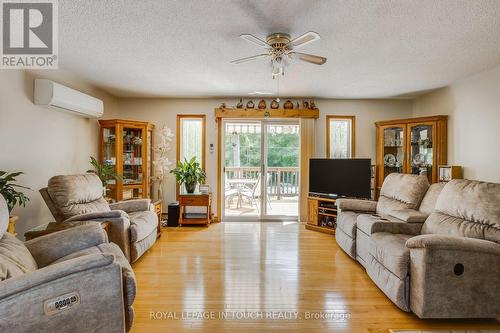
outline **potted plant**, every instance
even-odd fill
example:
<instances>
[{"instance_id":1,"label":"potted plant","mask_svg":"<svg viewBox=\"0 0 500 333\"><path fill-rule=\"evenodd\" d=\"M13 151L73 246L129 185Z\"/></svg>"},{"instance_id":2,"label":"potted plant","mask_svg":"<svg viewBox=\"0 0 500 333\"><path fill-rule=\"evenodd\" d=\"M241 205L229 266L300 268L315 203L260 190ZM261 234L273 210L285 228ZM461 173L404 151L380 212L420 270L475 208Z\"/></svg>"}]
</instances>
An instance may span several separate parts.
<instances>
[{"instance_id":1,"label":"potted plant","mask_svg":"<svg viewBox=\"0 0 500 333\"><path fill-rule=\"evenodd\" d=\"M95 158L91 156L90 159L90 163L93 167L93 170L88 170L87 172L95 173L100 179L102 183L103 187L103 194L106 198L106 186L110 180L114 179L118 181L124 179L120 175L116 174L115 170L113 165L103 164L99 163Z\"/></svg>"},{"instance_id":2,"label":"potted plant","mask_svg":"<svg viewBox=\"0 0 500 333\"><path fill-rule=\"evenodd\" d=\"M17 172L9 173L5 171L0 171L0 195L3 196L7 203L9 214L9 223L13 225L17 221L18 217L10 215L13 209L16 205L25 207L25 206L29 199L25 194L21 192L16 190L16 188L29 189L28 187L23 186L16 183L16 177L17 177L23 174L23 172Z\"/></svg>"},{"instance_id":3,"label":"potted plant","mask_svg":"<svg viewBox=\"0 0 500 333\"><path fill-rule=\"evenodd\" d=\"M196 161L196 157L192 157L189 161L185 158L184 162L179 162L176 168L170 171L170 173L174 174L176 178L177 183L180 185L184 184L186 189L187 193L194 193L197 183L204 183L206 179L206 173L201 169L200 164Z\"/></svg>"}]
</instances>

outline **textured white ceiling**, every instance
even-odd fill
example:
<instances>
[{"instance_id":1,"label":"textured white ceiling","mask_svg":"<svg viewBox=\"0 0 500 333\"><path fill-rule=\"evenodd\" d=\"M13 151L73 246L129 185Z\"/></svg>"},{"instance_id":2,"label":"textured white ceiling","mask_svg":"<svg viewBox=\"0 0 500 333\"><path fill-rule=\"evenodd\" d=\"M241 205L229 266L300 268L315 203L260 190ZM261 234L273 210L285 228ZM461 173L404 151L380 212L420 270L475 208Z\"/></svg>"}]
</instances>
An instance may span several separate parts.
<instances>
[{"instance_id":1,"label":"textured white ceiling","mask_svg":"<svg viewBox=\"0 0 500 333\"><path fill-rule=\"evenodd\" d=\"M328 62L322 66L296 62L286 69L285 78L281 80L281 95L294 97L311 96L322 98L374 98L403 96L448 85L458 79L500 65L500 0L416 0L396 1L374 0L354 1L302 0L274 1L218 0L147 1L59 0L60 66L119 96L156 96L173 97L244 96L253 91L276 91L276 84L271 78L269 63L257 62L235 65L228 63L234 59L260 53L261 49L239 38L240 33L250 33L263 38L271 32L285 32L295 36L311 30L318 32L322 39L305 47L300 51L328 57Z\"/></svg>"}]
</instances>

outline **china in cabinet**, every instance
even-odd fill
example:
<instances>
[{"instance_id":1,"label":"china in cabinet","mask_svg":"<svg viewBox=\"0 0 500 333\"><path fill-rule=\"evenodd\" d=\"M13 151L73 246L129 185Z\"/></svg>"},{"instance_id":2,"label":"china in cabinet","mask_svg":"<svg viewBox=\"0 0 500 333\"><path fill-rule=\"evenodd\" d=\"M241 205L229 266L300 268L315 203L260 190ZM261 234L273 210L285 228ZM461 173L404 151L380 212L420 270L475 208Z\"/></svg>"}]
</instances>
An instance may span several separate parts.
<instances>
[{"instance_id":1,"label":"china in cabinet","mask_svg":"<svg viewBox=\"0 0 500 333\"><path fill-rule=\"evenodd\" d=\"M376 122L377 138L377 153L376 157L377 173L376 181L377 185L377 197L383 182L386 176L391 173L402 173L422 175L426 175L430 183L434 183L439 181L438 172L438 165L446 164L447 134L447 116L433 116L427 117L393 120Z\"/></svg>"},{"instance_id":2,"label":"china in cabinet","mask_svg":"<svg viewBox=\"0 0 500 333\"><path fill-rule=\"evenodd\" d=\"M150 198L153 191L153 164L154 146L153 137L154 125L146 122L116 119L109 120L99 120L100 126L100 161L105 164L113 166L117 174L121 176L121 179L117 181L113 180L108 181L106 198L119 201L123 200L141 198Z\"/></svg>"}]
</instances>

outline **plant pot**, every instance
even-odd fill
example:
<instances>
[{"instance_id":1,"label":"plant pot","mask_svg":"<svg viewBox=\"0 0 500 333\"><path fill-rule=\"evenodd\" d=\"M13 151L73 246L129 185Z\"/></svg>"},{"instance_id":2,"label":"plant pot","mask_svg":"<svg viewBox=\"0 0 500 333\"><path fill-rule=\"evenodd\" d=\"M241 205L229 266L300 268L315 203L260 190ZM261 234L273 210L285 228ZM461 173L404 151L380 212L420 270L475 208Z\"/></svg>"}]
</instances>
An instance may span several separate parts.
<instances>
[{"instance_id":1,"label":"plant pot","mask_svg":"<svg viewBox=\"0 0 500 333\"><path fill-rule=\"evenodd\" d=\"M197 183L189 184L186 183L185 186L187 193L194 193Z\"/></svg>"}]
</instances>

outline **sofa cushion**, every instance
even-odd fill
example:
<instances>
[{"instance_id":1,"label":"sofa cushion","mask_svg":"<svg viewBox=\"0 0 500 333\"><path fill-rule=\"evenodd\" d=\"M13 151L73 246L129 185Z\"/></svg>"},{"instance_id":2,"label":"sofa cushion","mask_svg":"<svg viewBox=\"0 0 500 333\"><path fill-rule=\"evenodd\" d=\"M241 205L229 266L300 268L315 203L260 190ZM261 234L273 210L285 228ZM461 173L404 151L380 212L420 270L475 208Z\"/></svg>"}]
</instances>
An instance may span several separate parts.
<instances>
[{"instance_id":1,"label":"sofa cushion","mask_svg":"<svg viewBox=\"0 0 500 333\"><path fill-rule=\"evenodd\" d=\"M37 265L33 257L23 243L14 236L8 233L6 233L0 240L0 281L13 277L19 276L37 270Z\"/></svg>"},{"instance_id":2,"label":"sofa cushion","mask_svg":"<svg viewBox=\"0 0 500 333\"><path fill-rule=\"evenodd\" d=\"M97 212L110 211L110 207L103 197L103 186L98 176L91 173L77 175L61 175L53 177L49 180L47 190L52 200L58 208L60 212L66 219L76 215Z\"/></svg>"},{"instance_id":3,"label":"sofa cushion","mask_svg":"<svg viewBox=\"0 0 500 333\"><path fill-rule=\"evenodd\" d=\"M446 183L436 183L431 185L425 194L423 198L419 207L419 211L424 214L429 215L434 211L437 200L438 197L444 187Z\"/></svg>"},{"instance_id":4,"label":"sofa cushion","mask_svg":"<svg viewBox=\"0 0 500 333\"><path fill-rule=\"evenodd\" d=\"M386 233L375 233L370 238L372 242L370 253L375 260L377 261L393 274L402 280L409 274L410 254L410 250L405 245L406 241L414 236L410 235Z\"/></svg>"},{"instance_id":5,"label":"sofa cushion","mask_svg":"<svg viewBox=\"0 0 500 333\"><path fill-rule=\"evenodd\" d=\"M158 217L154 212L150 211L139 211L135 212L128 213L130 220L130 232L131 242L135 242L140 241L147 237L154 231L156 232L157 227L158 223Z\"/></svg>"},{"instance_id":6,"label":"sofa cushion","mask_svg":"<svg viewBox=\"0 0 500 333\"><path fill-rule=\"evenodd\" d=\"M452 180L445 185L440 194L436 203L435 212L431 214L424 224L422 230L422 234L440 234L474 238L489 240L500 243L500 184L483 182L468 180Z\"/></svg>"},{"instance_id":7,"label":"sofa cushion","mask_svg":"<svg viewBox=\"0 0 500 333\"><path fill-rule=\"evenodd\" d=\"M401 174L393 173L386 177L382 186L376 212L380 215L388 215L391 211L401 209L417 209L429 186L429 184L426 176L420 175Z\"/></svg>"}]
</instances>

